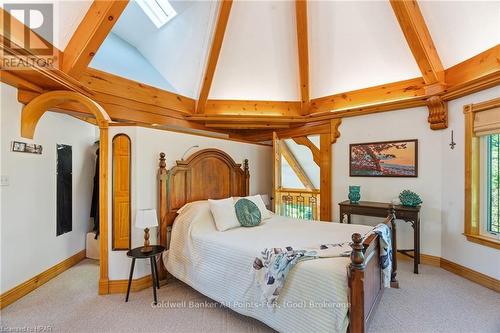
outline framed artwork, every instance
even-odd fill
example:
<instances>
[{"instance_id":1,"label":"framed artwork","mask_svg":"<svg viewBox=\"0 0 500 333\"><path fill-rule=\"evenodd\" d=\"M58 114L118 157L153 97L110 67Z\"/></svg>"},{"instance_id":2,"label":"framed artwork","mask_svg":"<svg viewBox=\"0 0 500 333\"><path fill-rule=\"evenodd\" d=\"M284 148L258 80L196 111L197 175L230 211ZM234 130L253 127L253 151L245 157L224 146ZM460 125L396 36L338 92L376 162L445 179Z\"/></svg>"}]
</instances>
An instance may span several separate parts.
<instances>
[{"instance_id":1,"label":"framed artwork","mask_svg":"<svg viewBox=\"0 0 500 333\"><path fill-rule=\"evenodd\" d=\"M10 149L14 152L21 152L35 154L42 154L42 146L37 144L33 144L22 142L16 141L12 141L12 149Z\"/></svg>"},{"instance_id":2,"label":"framed artwork","mask_svg":"<svg viewBox=\"0 0 500 333\"><path fill-rule=\"evenodd\" d=\"M411 140L390 141L367 143L350 144L350 177L418 177L418 140L413 139Z\"/></svg>"}]
</instances>

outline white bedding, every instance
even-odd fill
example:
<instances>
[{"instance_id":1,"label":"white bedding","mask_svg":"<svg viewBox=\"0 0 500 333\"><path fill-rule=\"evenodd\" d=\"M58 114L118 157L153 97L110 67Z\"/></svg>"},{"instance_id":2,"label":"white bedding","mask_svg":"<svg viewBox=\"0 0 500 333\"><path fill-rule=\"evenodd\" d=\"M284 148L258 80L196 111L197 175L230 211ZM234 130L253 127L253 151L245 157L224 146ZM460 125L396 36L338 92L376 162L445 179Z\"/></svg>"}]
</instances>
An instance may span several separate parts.
<instances>
[{"instance_id":1,"label":"white bedding","mask_svg":"<svg viewBox=\"0 0 500 333\"><path fill-rule=\"evenodd\" d=\"M281 292L276 309L269 309L260 299L260 292L254 280L252 269L253 260L265 247L280 247L291 246L298 249L316 247L324 243L333 243L349 241L352 233L357 232L363 234L371 230L370 226L305 221L277 216L272 217L259 226L251 228L237 228L222 232L216 230L207 202L198 202L182 211L175 221L172 231L172 239L169 251L165 253L163 260L168 271L177 278L207 296L231 308L238 313L256 318L271 327L281 332L345 332L348 324L347 312L348 308L347 266L350 258L325 258L301 262L296 265L288 275L284 288Z\"/></svg>"}]
</instances>

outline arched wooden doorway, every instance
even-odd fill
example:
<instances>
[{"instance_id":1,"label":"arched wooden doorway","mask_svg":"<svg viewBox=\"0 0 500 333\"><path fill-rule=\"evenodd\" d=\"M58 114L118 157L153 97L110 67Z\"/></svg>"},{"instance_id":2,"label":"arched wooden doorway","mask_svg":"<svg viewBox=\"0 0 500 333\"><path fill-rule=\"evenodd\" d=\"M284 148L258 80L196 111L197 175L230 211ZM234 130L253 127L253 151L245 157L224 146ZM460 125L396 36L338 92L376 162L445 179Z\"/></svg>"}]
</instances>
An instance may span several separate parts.
<instances>
[{"instance_id":1,"label":"arched wooden doorway","mask_svg":"<svg viewBox=\"0 0 500 333\"><path fill-rule=\"evenodd\" d=\"M21 136L29 139L33 139L36 127L39 121L46 111L68 102L78 103L82 105L95 116L100 132L100 161L99 184L99 208L100 230L100 265L99 294L109 294L108 261L108 168L108 129L111 119L105 110L97 103L91 99L79 93L68 91L51 91L40 95L34 99L23 108L21 119Z\"/></svg>"}]
</instances>

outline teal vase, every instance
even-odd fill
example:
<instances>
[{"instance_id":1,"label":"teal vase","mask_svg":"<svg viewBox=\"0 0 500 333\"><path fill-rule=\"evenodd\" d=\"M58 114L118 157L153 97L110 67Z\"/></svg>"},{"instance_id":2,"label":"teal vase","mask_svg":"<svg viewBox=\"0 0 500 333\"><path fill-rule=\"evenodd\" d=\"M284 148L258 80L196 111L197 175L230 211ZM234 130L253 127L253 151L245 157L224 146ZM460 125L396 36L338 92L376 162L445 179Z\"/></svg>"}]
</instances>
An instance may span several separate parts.
<instances>
[{"instance_id":1,"label":"teal vase","mask_svg":"<svg viewBox=\"0 0 500 333\"><path fill-rule=\"evenodd\" d=\"M356 204L359 203L360 199L361 199L360 190L360 186L349 186L349 192L348 197L350 201L350 203Z\"/></svg>"}]
</instances>

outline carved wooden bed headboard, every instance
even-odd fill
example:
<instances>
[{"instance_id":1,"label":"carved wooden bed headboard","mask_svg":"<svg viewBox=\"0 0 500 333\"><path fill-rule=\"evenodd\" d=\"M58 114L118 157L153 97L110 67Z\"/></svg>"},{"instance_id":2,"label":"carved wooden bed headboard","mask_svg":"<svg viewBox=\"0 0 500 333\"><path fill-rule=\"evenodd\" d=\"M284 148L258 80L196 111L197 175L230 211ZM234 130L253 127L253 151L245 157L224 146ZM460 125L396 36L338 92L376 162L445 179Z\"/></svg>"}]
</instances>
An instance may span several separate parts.
<instances>
[{"instance_id":1,"label":"carved wooden bed headboard","mask_svg":"<svg viewBox=\"0 0 500 333\"><path fill-rule=\"evenodd\" d=\"M179 160L170 170L166 170L165 154L160 152L160 159L158 175L159 197L158 205L160 229L160 244L166 247L167 239L167 226L172 224L177 214L177 210L187 203L199 200L227 198L233 196L247 196L249 192L249 177L248 160L245 158L243 170L227 153L217 149L204 149L193 154L185 160Z\"/></svg>"}]
</instances>

